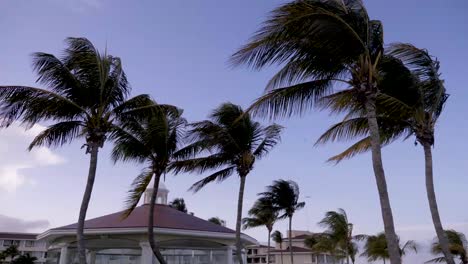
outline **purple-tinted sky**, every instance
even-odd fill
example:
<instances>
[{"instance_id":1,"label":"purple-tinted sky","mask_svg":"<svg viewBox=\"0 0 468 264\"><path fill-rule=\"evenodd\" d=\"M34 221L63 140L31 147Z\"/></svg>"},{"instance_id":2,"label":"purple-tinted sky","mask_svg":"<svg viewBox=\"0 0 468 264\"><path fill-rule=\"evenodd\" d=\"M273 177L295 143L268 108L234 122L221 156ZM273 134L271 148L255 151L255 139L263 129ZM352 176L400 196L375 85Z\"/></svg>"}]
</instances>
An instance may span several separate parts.
<instances>
[{"instance_id":1,"label":"purple-tinted sky","mask_svg":"<svg viewBox=\"0 0 468 264\"><path fill-rule=\"evenodd\" d=\"M32 73L30 53L38 51L59 54L64 47L63 39L70 36L88 37L100 49L108 48L109 53L121 57L134 93L149 93L159 102L175 104L185 109L186 118L193 121L205 118L209 111L223 102L230 101L245 107L261 94L266 83L273 73L273 69L256 72L243 68L229 69L227 59L257 28L268 12L282 1L129 1L91 0L58 0L20 1L0 1L0 84L34 85L36 76ZM386 42L410 42L427 49L441 61L442 75L451 96L437 129L434 154L436 186L441 214L446 226L468 232L468 215L464 205L468 186L466 150L467 121L466 88L468 35L468 2L461 0L442 1L438 0L416 1L395 0L391 1L366 1L371 18L383 20ZM337 119L325 113L311 113L304 117L280 121L287 127L281 144L266 158L258 162L247 180L245 203L246 210L251 206L258 192L277 178L292 179L298 182L307 207L296 215L294 225L296 229L321 230L315 224L328 209L345 208L357 231L373 233L382 230L380 211L369 155L363 155L336 166L325 163L326 159L343 148L346 144L334 144L316 148L312 145L319 135ZM42 127L38 126L26 133L17 127L0 133L0 221L15 223L11 219L17 218L22 224L10 228L26 230L24 223L32 223L30 230L43 231L48 220L51 227L72 223L76 220L87 173L88 159L79 142L54 150L44 148L31 153L25 152L28 142ZM385 148L383 155L396 226L402 238L428 240L434 236L424 190L422 149L411 139ZM195 175L167 176L166 184L171 191L170 198L184 197L191 212L202 218L218 216L227 220L228 226L233 227L234 223L238 180L235 176L221 184L214 184L197 194L187 193L188 187L201 176ZM88 216L93 217L121 210L128 186L140 167L132 164L112 164L109 159L109 145L101 152L97 178ZM261 240L266 240L266 232L260 227L246 232ZM275 228L285 231L286 223L280 222Z\"/></svg>"}]
</instances>

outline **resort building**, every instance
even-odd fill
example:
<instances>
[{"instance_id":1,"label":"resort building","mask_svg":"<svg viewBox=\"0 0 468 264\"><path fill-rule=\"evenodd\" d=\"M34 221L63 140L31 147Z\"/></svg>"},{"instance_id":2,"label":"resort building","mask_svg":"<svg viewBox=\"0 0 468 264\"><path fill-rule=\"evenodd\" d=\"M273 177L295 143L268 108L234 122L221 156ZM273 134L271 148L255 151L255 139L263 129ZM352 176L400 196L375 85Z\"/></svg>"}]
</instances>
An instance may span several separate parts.
<instances>
[{"instance_id":1,"label":"resort building","mask_svg":"<svg viewBox=\"0 0 468 264\"><path fill-rule=\"evenodd\" d=\"M179 211L167 205L169 191L161 183L155 207L154 232L162 253L168 264L231 264L236 263L235 240L235 231ZM147 238L147 226L149 210L149 198L153 190L149 189L145 192L144 204L138 207L126 218L122 219L122 212L118 212L85 221L85 227L84 231L86 239L87 255L88 264L145 264L158 263L154 257ZM38 235L38 240L47 244L47 264L71 264L78 263L76 236L77 223L66 226L55 228ZM246 246L257 244L256 240L242 233L241 238ZM245 252L242 252L244 260L246 258Z\"/></svg>"},{"instance_id":2,"label":"resort building","mask_svg":"<svg viewBox=\"0 0 468 264\"><path fill-rule=\"evenodd\" d=\"M28 254L37 258L37 263L45 263L46 259L46 243L42 241L37 241L36 238L38 234L24 233L18 233L9 232L5 233L0 233L0 253L6 249L11 246L16 246L21 255ZM12 259L8 258L2 263L9 263Z\"/></svg>"},{"instance_id":3,"label":"resort building","mask_svg":"<svg viewBox=\"0 0 468 264\"><path fill-rule=\"evenodd\" d=\"M292 247L294 263L297 264L338 264L343 263L342 260L335 260L331 255L314 252L305 245L305 239L314 233L307 231L292 230ZM281 264L290 264L291 262L289 246L289 239L285 238L282 245L276 244L274 248L270 248L270 263ZM263 245L254 245L246 247L247 251L247 263L267 263L267 251L268 247Z\"/></svg>"}]
</instances>

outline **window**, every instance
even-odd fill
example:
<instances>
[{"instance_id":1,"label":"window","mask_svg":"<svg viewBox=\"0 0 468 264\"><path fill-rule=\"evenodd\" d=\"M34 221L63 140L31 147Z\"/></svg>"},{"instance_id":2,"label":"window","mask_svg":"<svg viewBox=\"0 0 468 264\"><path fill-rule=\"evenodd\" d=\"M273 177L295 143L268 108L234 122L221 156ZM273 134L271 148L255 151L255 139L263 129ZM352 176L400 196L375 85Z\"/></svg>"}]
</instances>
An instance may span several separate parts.
<instances>
[{"instance_id":1,"label":"window","mask_svg":"<svg viewBox=\"0 0 468 264\"><path fill-rule=\"evenodd\" d=\"M257 255L258 254L258 250L257 249L253 249L253 254Z\"/></svg>"},{"instance_id":2,"label":"window","mask_svg":"<svg viewBox=\"0 0 468 264\"><path fill-rule=\"evenodd\" d=\"M34 247L35 245L35 241L33 240L26 240L25 243L25 247Z\"/></svg>"},{"instance_id":3,"label":"window","mask_svg":"<svg viewBox=\"0 0 468 264\"><path fill-rule=\"evenodd\" d=\"M248 249L248 253L246 254L251 255L252 254L252 250L250 249Z\"/></svg>"},{"instance_id":4,"label":"window","mask_svg":"<svg viewBox=\"0 0 468 264\"><path fill-rule=\"evenodd\" d=\"M4 240L3 246L6 247L13 246L11 245L18 246L19 246L20 242L19 240Z\"/></svg>"}]
</instances>

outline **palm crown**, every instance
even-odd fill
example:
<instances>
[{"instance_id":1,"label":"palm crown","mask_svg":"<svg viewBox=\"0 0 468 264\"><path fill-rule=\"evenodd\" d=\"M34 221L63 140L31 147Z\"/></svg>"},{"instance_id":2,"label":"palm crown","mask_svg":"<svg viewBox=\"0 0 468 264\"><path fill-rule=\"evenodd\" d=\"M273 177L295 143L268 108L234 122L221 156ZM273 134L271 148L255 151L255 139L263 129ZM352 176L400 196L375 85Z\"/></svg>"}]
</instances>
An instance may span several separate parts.
<instances>
[{"instance_id":1,"label":"palm crown","mask_svg":"<svg viewBox=\"0 0 468 264\"><path fill-rule=\"evenodd\" d=\"M452 255L456 256L460 259L460 263L464 264L468 264L468 253L467 255L468 242L464 234L453 230L445 230L445 232L449 242L449 249ZM442 249L440 243L437 241L432 244L431 250L433 254L442 254ZM445 261L445 257L437 257L426 262L434 262L439 263Z\"/></svg>"},{"instance_id":2,"label":"palm crown","mask_svg":"<svg viewBox=\"0 0 468 264\"><path fill-rule=\"evenodd\" d=\"M305 206L305 202L299 202L299 193L300 195L299 187L296 182L292 181L280 180L275 180L273 184L266 187L266 191L260 194L263 198L271 201L275 209L280 212L279 218L282 219L292 217L297 210L301 209Z\"/></svg>"},{"instance_id":3,"label":"palm crown","mask_svg":"<svg viewBox=\"0 0 468 264\"><path fill-rule=\"evenodd\" d=\"M210 169L221 169L199 181L192 186L192 190L197 191L204 187L205 185L214 181L222 181L237 171L240 177L244 177L252 170L255 160L262 157L278 143L280 139L281 126L275 124L264 127L251 119L249 114L244 112L239 106L230 103L226 103L217 108L210 116L211 119L191 124L193 128L187 133L191 136L192 143L176 153L180 159L186 159L174 164L175 171L194 171L202 173ZM193 158L186 158L204 153L210 153L206 156Z\"/></svg>"}]
</instances>

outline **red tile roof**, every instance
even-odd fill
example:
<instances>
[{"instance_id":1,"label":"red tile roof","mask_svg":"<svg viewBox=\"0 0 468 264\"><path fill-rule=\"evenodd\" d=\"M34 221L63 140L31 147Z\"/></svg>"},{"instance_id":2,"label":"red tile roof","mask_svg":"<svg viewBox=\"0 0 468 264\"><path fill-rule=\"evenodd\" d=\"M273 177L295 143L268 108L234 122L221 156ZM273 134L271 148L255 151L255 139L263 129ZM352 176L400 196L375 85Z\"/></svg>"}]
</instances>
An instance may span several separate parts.
<instances>
[{"instance_id":1,"label":"red tile roof","mask_svg":"<svg viewBox=\"0 0 468 264\"><path fill-rule=\"evenodd\" d=\"M1 232L0 235L0 239L20 239L18 240L24 239L28 239L35 240L38 234L34 233L21 233L5 232Z\"/></svg>"},{"instance_id":2,"label":"red tile roof","mask_svg":"<svg viewBox=\"0 0 468 264\"><path fill-rule=\"evenodd\" d=\"M155 204L154 221L154 227L159 228L176 229L200 231L227 233L235 233L235 231L230 229L207 221L183 212L177 210L166 205ZM138 228L147 227L149 209L149 205L146 204L135 208L133 212L126 218L122 220L122 215L123 211L95 218L91 219L85 221L85 229L119 228ZM54 230L75 229L77 228L77 223L53 229Z\"/></svg>"}]
</instances>

